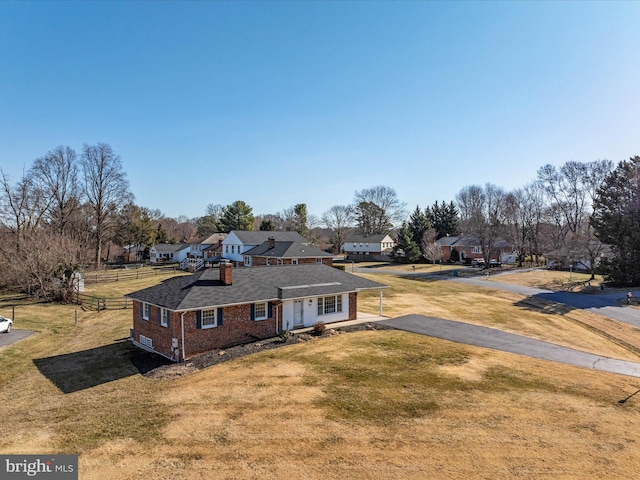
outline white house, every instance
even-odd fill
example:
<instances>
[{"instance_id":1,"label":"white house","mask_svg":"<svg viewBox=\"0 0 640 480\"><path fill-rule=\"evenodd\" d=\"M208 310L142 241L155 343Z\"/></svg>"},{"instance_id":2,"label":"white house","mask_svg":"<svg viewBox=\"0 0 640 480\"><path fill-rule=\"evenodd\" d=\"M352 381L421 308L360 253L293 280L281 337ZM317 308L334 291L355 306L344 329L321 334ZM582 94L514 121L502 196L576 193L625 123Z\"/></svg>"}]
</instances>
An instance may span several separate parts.
<instances>
[{"instance_id":1,"label":"white house","mask_svg":"<svg viewBox=\"0 0 640 480\"><path fill-rule=\"evenodd\" d=\"M150 250L150 263L153 264L181 262L186 259L188 254L192 251L192 245L187 243L172 244L164 243L155 245Z\"/></svg>"},{"instance_id":2,"label":"white house","mask_svg":"<svg viewBox=\"0 0 640 480\"><path fill-rule=\"evenodd\" d=\"M391 252L395 242L389 234L376 234L372 235L353 235L348 237L343 245L342 250L348 257L361 259L369 257L373 260L377 260L386 259Z\"/></svg>"},{"instance_id":3,"label":"white house","mask_svg":"<svg viewBox=\"0 0 640 480\"><path fill-rule=\"evenodd\" d=\"M243 262L243 253L268 241L270 237L274 237L275 241L288 241L300 244L308 245L310 243L296 232L286 231L282 232L272 231L250 231L232 230L222 242L222 256L227 259L237 262Z\"/></svg>"}]
</instances>

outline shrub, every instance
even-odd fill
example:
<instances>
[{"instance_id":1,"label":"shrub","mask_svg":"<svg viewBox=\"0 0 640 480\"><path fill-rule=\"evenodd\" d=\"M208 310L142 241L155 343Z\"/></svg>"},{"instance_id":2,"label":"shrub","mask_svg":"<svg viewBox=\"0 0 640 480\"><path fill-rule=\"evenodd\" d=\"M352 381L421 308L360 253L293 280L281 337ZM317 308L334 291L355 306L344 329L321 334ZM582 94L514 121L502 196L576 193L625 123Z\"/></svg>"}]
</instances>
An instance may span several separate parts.
<instances>
[{"instance_id":1,"label":"shrub","mask_svg":"<svg viewBox=\"0 0 640 480\"><path fill-rule=\"evenodd\" d=\"M313 327L312 332L317 335L321 335L325 332L326 328L326 327L325 323L321 321L318 321L314 323Z\"/></svg>"}]
</instances>

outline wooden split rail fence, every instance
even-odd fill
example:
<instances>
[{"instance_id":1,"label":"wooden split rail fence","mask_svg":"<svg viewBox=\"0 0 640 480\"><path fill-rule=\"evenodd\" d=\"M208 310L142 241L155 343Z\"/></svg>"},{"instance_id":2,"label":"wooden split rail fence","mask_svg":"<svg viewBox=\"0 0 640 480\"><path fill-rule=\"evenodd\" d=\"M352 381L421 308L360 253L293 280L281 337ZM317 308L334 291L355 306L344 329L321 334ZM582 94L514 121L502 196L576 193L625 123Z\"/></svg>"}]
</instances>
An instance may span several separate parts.
<instances>
[{"instance_id":1,"label":"wooden split rail fence","mask_svg":"<svg viewBox=\"0 0 640 480\"><path fill-rule=\"evenodd\" d=\"M131 308L134 302L130 299L125 297L103 297L79 293L75 293L74 298L75 302L81 306L83 310L98 311L109 309L124 309Z\"/></svg>"}]
</instances>

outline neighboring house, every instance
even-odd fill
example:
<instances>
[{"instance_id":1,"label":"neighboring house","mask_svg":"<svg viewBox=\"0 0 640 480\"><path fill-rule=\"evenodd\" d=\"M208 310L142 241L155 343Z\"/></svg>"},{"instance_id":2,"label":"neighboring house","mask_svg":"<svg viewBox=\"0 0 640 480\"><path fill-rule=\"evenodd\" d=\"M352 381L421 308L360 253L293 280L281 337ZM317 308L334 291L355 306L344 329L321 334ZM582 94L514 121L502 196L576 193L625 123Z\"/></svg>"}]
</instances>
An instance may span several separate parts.
<instances>
[{"instance_id":1,"label":"neighboring house","mask_svg":"<svg viewBox=\"0 0 640 480\"><path fill-rule=\"evenodd\" d=\"M219 257L222 256L223 245L222 241L226 238L227 234L223 233L216 233L199 242L201 243L201 250L203 258Z\"/></svg>"},{"instance_id":2,"label":"neighboring house","mask_svg":"<svg viewBox=\"0 0 640 480\"><path fill-rule=\"evenodd\" d=\"M155 245L150 249L150 262L153 264L179 262L183 269L191 268L192 270L197 265L202 267L202 260L209 257L220 256L222 251L222 242L227 235L223 233L216 233L214 234L189 243L171 244L166 243Z\"/></svg>"},{"instance_id":3,"label":"neighboring house","mask_svg":"<svg viewBox=\"0 0 640 480\"><path fill-rule=\"evenodd\" d=\"M288 231L281 232L267 231L248 231L232 230L222 242L223 251L222 256L227 259L237 262L244 262L243 254L247 251L262 244L268 240L270 236L274 237L276 241L289 241L307 245L310 243L296 232Z\"/></svg>"},{"instance_id":4,"label":"neighboring house","mask_svg":"<svg viewBox=\"0 0 640 480\"><path fill-rule=\"evenodd\" d=\"M290 241L276 241L274 236L270 236L267 241L258 246L244 252L243 257L244 266L285 265L318 264L333 265L333 255L315 248L308 245Z\"/></svg>"},{"instance_id":5,"label":"neighboring house","mask_svg":"<svg viewBox=\"0 0 640 480\"><path fill-rule=\"evenodd\" d=\"M484 253L480 242L475 236L446 236L437 240L436 243L441 246L443 255L442 261L446 262L450 261L453 250L456 250L459 256L459 260L463 262L468 259L470 260L484 258ZM514 253L513 248L509 243L502 239L497 239L494 243L489 259L500 261L502 263L510 263Z\"/></svg>"},{"instance_id":6,"label":"neighboring house","mask_svg":"<svg viewBox=\"0 0 640 480\"><path fill-rule=\"evenodd\" d=\"M150 250L150 264L159 264L166 263L181 262L186 259L188 254L191 252L192 248L190 244L186 243L172 244L165 243L154 245Z\"/></svg>"},{"instance_id":7,"label":"neighboring house","mask_svg":"<svg viewBox=\"0 0 640 480\"><path fill-rule=\"evenodd\" d=\"M133 300L133 327L131 331L131 341L138 346L176 361L182 361L203 352L272 337L292 328L311 326L318 321L327 323L356 319L358 292L365 290L380 290L380 314L382 314L382 290L387 286L325 265L293 265L276 268L263 267L245 268L234 268L230 262L215 268L206 269L188 276L173 277L155 286L125 295Z\"/></svg>"},{"instance_id":8,"label":"neighboring house","mask_svg":"<svg viewBox=\"0 0 640 480\"><path fill-rule=\"evenodd\" d=\"M389 256L392 251L395 242L391 236L387 234L378 234L376 235L352 235L348 237L343 245L342 250L346 255L347 259L358 260L388 261L390 258Z\"/></svg>"}]
</instances>

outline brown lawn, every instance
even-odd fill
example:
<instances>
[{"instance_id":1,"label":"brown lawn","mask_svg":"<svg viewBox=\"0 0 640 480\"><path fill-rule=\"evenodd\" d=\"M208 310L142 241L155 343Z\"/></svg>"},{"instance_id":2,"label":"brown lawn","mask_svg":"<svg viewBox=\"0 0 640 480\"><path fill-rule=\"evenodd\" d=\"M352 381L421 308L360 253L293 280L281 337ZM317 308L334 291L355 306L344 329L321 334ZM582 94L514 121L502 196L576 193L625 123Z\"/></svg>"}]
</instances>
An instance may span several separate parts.
<instances>
[{"instance_id":1,"label":"brown lawn","mask_svg":"<svg viewBox=\"0 0 640 480\"><path fill-rule=\"evenodd\" d=\"M39 333L0 351L0 400L7 407L0 426L0 453L80 453L80 479L253 479L262 478L318 479L583 478L631 478L640 468L640 394L623 405L617 402L640 388L640 379L581 369L397 331L372 331L344 334L262 352L171 380L151 380L138 374L129 361L132 350L125 341L131 321L131 310L79 313L77 326L73 306L33 305L16 309L16 328L32 328ZM370 278L392 285L385 293L386 314L421 313L502 328L617 357L638 359L633 347L639 345L637 330L553 305L532 305L526 298L444 282L417 281L377 275ZM362 310L377 314L378 294L361 295Z\"/></svg>"}]
</instances>

